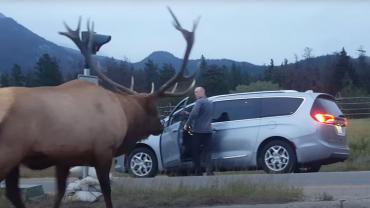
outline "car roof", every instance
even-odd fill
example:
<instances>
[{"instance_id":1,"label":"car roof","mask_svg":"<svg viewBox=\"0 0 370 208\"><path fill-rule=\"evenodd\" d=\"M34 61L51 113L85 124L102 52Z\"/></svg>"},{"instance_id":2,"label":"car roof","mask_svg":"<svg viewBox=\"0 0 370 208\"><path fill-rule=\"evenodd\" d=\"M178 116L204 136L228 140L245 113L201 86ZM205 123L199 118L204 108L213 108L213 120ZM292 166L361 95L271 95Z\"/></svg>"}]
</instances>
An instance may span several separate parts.
<instances>
[{"instance_id":1,"label":"car roof","mask_svg":"<svg viewBox=\"0 0 370 208\"><path fill-rule=\"evenodd\" d=\"M275 91L262 91L254 92L236 93L220 95L209 97L208 99L213 102L215 101L219 101L237 99L250 98L255 97L259 97L263 95L265 97L311 97L313 101L315 99L319 96L323 96L327 98L335 99L332 95L324 93L314 92L310 90L304 92L300 92L295 90L279 90ZM186 105L186 107L190 107L194 105L196 103L192 102ZM166 116L166 121L168 118L168 116ZM177 112L180 111L179 109Z\"/></svg>"},{"instance_id":2,"label":"car roof","mask_svg":"<svg viewBox=\"0 0 370 208\"><path fill-rule=\"evenodd\" d=\"M301 92L294 90L278 90L276 91L264 91L252 92L238 93L219 95L210 97L208 98L212 101L217 101L233 99L239 99L257 97L262 97L260 96L267 97L310 97L314 99L320 95L324 95L328 97L332 97L334 100L334 97L328 94L322 93L314 92L311 90L309 90L305 92Z\"/></svg>"}]
</instances>

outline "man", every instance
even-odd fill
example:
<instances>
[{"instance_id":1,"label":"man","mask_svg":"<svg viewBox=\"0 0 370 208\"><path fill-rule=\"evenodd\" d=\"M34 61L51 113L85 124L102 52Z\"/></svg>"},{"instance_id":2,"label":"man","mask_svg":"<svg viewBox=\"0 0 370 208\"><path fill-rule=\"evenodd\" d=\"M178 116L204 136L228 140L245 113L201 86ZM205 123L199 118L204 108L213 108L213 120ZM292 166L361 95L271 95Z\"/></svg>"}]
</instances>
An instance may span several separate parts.
<instances>
[{"instance_id":1,"label":"man","mask_svg":"<svg viewBox=\"0 0 370 208\"><path fill-rule=\"evenodd\" d=\"M213 107L211 102L207 99L205 89L202 87L198 87L194 89L195 98L197 99L193 108L189 115L188 119L184 126L184 129L191 127L193 135L191 147L192 149L192 158L194 166L195 175L202 175L201 166L201 145L205 145L203 150L205 155L206 171L207 175L213 175L212 167L211 152L212 129L211 127L212 115Z\"/></svg>"}]
</instances>

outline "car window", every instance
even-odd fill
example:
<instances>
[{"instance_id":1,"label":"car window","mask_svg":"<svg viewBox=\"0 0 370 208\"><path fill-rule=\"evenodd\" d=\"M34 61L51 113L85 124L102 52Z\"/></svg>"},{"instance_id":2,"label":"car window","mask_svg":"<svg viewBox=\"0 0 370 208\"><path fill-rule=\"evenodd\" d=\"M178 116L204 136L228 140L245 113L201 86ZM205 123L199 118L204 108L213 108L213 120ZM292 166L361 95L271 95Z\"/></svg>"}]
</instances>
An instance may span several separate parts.
<instances>
[{"instance_id":1,"label":"car window","mask_svg":"<svg viewBox=\"0 0 370 208\"><path fill-rule=\"evenodd\" d=\"M217 101L213 103L213 122L220 122L245 119L258 118L260 113L260 99L258 98L252 98L250 99L241 99L233 100L221 101Z\"/></svg>"},{"instance_id":2,"label":"car window","mask_svg":"<svg viewBox=\"0 0 370 208\"><path fill-rule=\"evenodd\" d=\"M343 114L337 105L334 100L321 97L320 97L316 99L311 110L317 113L324 113L331 114L337 117L341 116Z\"/></svg>"},{"instance_id":3,"label":"car window","mask_svg":"<svg viewBox=\"0 0 370 208\"><path fill-rule=\"evenodd\" d=\"M173 114L170 124L171 125L178 122L182 120L184 120L184 115L182 115L182 111L178 112L174 114Z\"/></svg>"},{"instance_id":4,"label":"car window","mask_svg":"<svg viewBox=\"0 0 370 208\"><path fill-rule=\"evenodd\" d=\"M188 106L183 110L178 112L176 112L172 117L172 119L170 125L171 125L175 123L180 121L184 121L187 120L188 116L187 114L184 114L185 111L190 113L194 105L192 104Z\"/></svg>"},{"instance_id":5,"label":"car window","mask_svg":"<svg viewBox=\"0 0 370 208\"><path fill-rule=\"evenodd\" d=\"M177 122L182 120L183 119L183 115L182 113L183 109L186 105L188 100L188 97L184 99L178 103L176 107L175 107L170 115L169 122L168 126L169 125L171 125Z\"/></svg>"},{"instance_id":6,"label":"car window","mask_svg":"<svg viewBox=\"0 0 370 208\"><path fill-rule=\"evenodd\" d=\"M271 98L263 98L262 101L262 106L261 117L270 117L275 116L290 115L295 113L303 101L303 98L299 98L281 97L273 97Z\"/></svg>"}]
</instances>

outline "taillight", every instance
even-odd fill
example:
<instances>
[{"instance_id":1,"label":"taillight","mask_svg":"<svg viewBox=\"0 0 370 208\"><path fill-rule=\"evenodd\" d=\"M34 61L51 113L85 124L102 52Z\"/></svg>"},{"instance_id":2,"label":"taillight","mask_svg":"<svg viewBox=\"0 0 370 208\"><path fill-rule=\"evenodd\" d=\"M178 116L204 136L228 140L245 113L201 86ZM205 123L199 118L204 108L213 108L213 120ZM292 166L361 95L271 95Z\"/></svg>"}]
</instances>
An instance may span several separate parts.
<instances>
[{"instance_id":1,"label":"taillight","mask_svg":"<svg viewBox=\"0 0 370 208\"><path fill-rule=\"evenodd\" d=\"M337 125L339 126L346 127L348 124L348 122L346 118L338 117L337 119L334 115L328 114L317 113L312 115L312 117L317 121L321 123L333 125Z\"/></svg>"},{"instance_id":2,"label":"taillight","mask_svg":"<svg viewBox=\"0 0 370 208\"><path fill-rule=\"evenodd\" d=\"M321 123L328 124L330 124L334 125L335 123L335 116L334 116L330 114L326 114L316 113L318 114L314 114L313 116L315 120Z\"/></svg>"}]
</instances>

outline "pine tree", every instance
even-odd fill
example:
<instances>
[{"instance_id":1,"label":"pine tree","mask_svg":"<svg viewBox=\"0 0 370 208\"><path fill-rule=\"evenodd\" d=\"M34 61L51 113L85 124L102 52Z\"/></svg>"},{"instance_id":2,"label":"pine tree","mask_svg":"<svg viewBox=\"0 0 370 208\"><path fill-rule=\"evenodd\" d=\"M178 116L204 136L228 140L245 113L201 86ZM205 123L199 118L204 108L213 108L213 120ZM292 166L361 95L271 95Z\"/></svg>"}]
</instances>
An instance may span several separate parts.
<instances>
[{"instance_id":1,"label":"pine tree","mask_svg":"<svg viewBox=\"0 0 370 208\"><path fill-rule=\"evenodd\" d=\"M199 65L199 69L198 69L199 71L197 75L197 81L198 85L203 86L204 86L204 75L208 68L208 65L206 60L204 56L202 54Z\"/></svg>"},{"instance_id":2,"label":"pine tree","mask_svg":"<svg viewBox=\"0 0 370 208\"><path fill-rule=\"evenodd\" d=\"M203 82L202 86L206 89L208 97L209 96L211 96L221 94L225 94L229 92L228 83L227 84L227 79L225 79L226 75L226 72L224 71L216 65L210 65L204 73L202 78Z\"/></svg>"},{"instance_id":3,"label":"pine tree","mask_svg":"<svg viewBox=\"0 0 370 208\"><path fill-rule=\"evenodd\" d=\"M145 64L144 70L146 81L146 90L149 92L151 89L152 82L153 83L156 88L160 87L158 86L159 78L159 72L158 67L152 60L148 60Z\"/></svg>"},{"instance_id":4,"label":"pine tree","mask_svg":"<svg viewBox=\"0 0 370 208\"><path fill-rule=\"evenodd\" d=\"M40 57L35 67L36 71L36 75L37 83L38 86L54 86L58 85L62 83L62 75L59 69L59 67L55 59L51 58L49 54L45 54L41 57Z\"/></svg>"},{"instance_id":5,"label":"pine tree","mask_svg":"<svg viewBox=\"0 0 370 208\"><path fill-rule=\"evenodd\" d=\"M313 57L312 53L313 49L308 47L305 47L304 50L303 58L306 60L312 58L313 58Z\"/></svg>"},{"instance_id":6,"label":"pine tree","mask_svg":"<svg viewBox=\"0 0 370 208\"><path fill-rule=\"evenodd\" d=\"M344 81L345 76L348 75L354 85L354 86L358 87L359 85L358 81L358 77L355 70L354 69L352 64L350 58L344 48L342 48L342 50L337 57L337 62L333 71L332 77L330 82L331 94L335 94L340 91L344 88L346 83Z\"/></svg>"},{"instance_id":7,"label":"pine tree","mask_svg":"<svg viewBox=\"0 0 370 208\"><path fill-rule=\"evenodd\" d=\"M37 77L35 76L37 76L35 72L36 71L30 71L26 73L25 80L25 86L28 87L32 87L39 86Z\"/></svg>"},{"instance_id":8,"label":"pine tree","mask_svg":"<svg viewBox=\"0 0 370 208\"><path fill-rule=\"evenodd\" d=\"M230 78L229 82L230 88L231 90L235 90L235 87L238 85L242 84L244 76L243 78L240 67L237 67L235 63L232 63L230 71Z\"/></svg>"},{"instance_id":9,"label":"pine tree","mask_svg":"<svg viewBox=\"0 0 370 208\"><path fill-rule=\"evenodd\" d=\"M162 68L159 73L159 86L161 86L175 75L176 72L174 68L171 64L164 64Z\"/></svg>"},{"instance_id":10,"label":"pine tree","mask_svg":"<svg viewBox=\"0 0 370 208\"><path fill-rule=\"evenodd\" d=\"M123 85L128 86L130 85L131 77L131 73L129 65L128 66L127 62L115 60L116 59L110 58L112 59L108 60L107 66L107 70L106 75L111 79L118 83Z\"/></svg>"},{"instance_id":11,"label":"pine tree","mask_svg":"<svg viewBox=\"0 0 370 208\"><path fill-rule=\"evenodd\" d=\"M25 84L25 78L22 72L21 68L18 64L14 64L12 68L11 67L10 76L10 85L13 86L24 86Z\"/></svg>"},{"instance_id":12,"label":"pine tree","mask_svg":"<svg viewBox=\"0 0 370 208\"><path fill-rule=\"evenodd\" d=\"M6 73L2 73L0 77L1 87L6 87L10 86L10 82L8 73L4 72Z\"/></svg>"},{"instance_id":13,"label":"pine tree","mask_svg":"<svg viewBox=\"0 0 370 208\"><path fill-rule=\"evenodd\" d=\"M366 58L366 52L361 46L358 50L359 54L357 65L357 70L356 70L359 76L359 81L361 86L370 94L370 81L369 83L370 77L370 66L367 61Z\"/></svg>"},{"instance_id":14,"label":"pine tree","mask_svg":"<svg viewBox=\"0 0 370 208\"><path fill-rule=\"evenodd\" d=\"M267 81L271 81L273 80L274 68L275 68L274 64L274 60L272 59L270 59L270 64L266 70L265 71L264 76L264 80Z\"/></svg>"}]
</instances>

